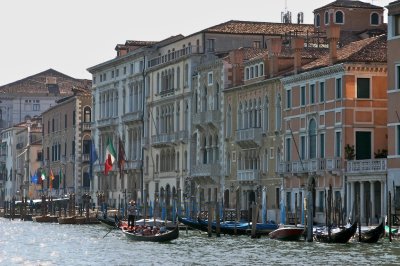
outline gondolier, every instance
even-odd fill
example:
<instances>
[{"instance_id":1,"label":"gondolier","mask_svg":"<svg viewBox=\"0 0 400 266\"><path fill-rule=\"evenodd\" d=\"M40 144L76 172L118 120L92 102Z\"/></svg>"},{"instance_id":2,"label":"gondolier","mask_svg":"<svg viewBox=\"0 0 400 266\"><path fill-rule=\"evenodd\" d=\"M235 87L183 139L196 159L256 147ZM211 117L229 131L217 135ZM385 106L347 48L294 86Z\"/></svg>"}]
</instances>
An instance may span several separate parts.
<instances>
[{"instance_id":1,"label":"gondolier","mask_svg":"<svg viewBox=\"0 0 400 266\"><path fill-rule=\"evenodd\" d=\"M130 203L130 205L128 207L128 229L130 226L134 227L135 225L135 218L137 211L135 201L131 200Z\"/></svg>"}]
</instances>

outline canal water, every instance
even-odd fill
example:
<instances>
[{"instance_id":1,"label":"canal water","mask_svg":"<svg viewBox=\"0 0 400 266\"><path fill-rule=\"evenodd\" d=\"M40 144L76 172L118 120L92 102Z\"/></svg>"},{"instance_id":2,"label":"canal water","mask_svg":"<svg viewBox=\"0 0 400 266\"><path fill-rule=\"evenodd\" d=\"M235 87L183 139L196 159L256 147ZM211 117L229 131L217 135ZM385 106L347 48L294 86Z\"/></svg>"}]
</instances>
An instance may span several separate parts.
<instances>
[{"instance_id":1,"label":"canal water","mask_svg":"<svg viewBox=\"0 0 400 266\"><path fill-rule=\"evenodd\" d=\"M208 238L207 234L196 231L181 231L178 239L168 243L157 243L133 242L127 239L117 230L111 230L101 225L70 225L46 224L16 220L12 221L4 218L0 218L0 265L146 265L275 265L279 264L290 265L400 265L400 241L391 243L386 240L376 244L362 244L358 243L340 244L332 244L297 242L282 242L264 237L256 240L246 236L225 236Z\"/></svg>"}]
</instances>

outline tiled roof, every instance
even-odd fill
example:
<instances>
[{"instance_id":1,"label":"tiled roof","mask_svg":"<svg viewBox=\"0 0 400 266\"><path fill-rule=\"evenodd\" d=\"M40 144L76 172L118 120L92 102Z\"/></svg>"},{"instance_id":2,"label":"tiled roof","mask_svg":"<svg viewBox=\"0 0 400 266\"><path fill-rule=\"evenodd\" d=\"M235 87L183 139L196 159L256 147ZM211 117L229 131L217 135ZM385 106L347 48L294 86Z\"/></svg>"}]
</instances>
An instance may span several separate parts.
<instances>
[{"instance_id":1,"label":"tiled roof","mask_svg":"<svg viewBox=\"0 0 400 266\"><path fill-rule=\"evenodd\" d=\"M281 35L292 31L305 32L303 33L314 31L314 26L311 24L290 24L280 23L262 22L240 21L232 20L206 29L205 28L204 32L215 33L221 33L244 34L253 34L276 35Z\"/></svg>"},{"instance_id":2,"label":"tiled roof","mask_svg":"<svg viewBox=\"0 0 400 266\"><path fill-rule=\"evenodd\" d=\"M359 8L378 9L383 9L383 7L378 6L370 4L370 3L360 1L348 0L337 0L335 1L330 3L322 7L315 9L314 12L319 10L321 9L325 9L328 7L336 7L355 8Z\"/></svg>"},{"instance_id":3,"label":"tiled roof","mask_svg":"<svg viewBox=\"0 0 400 266\"><path fill-rule=\"evenodd\" d=\"M387 53L386 44L386 35L383 35L375 37L369 38L351 43L337 50L337 63L346 62L386 62L387 60L386 51ZM329 65L329 54L324 56L302 67L303 72L304 71L327 66Z\"/></svg>"},{"instance_id":4,"label":"tiled roof","mask_svg":"<svg viewBox=\"0 0 400 266\"><path fill-rule=\"evenodd\" d=\"M153 41L146 41L130 40L126 40L125 45L128 46L146 46L151 45L157 42Z\"/></svg>"}]
</instances>

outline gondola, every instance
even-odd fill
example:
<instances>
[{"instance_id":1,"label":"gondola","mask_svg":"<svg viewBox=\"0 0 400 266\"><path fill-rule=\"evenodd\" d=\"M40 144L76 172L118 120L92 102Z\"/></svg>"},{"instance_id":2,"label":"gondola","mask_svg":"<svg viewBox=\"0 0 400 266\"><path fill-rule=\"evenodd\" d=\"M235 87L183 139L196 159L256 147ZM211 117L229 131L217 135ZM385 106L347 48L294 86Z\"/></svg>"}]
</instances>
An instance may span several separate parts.
<instances>
[{"instance_id":1,"label":"gondola","mask_svg":"<svg viewBox=\"0 0 400 266\"><path fill-rule=\"evenodd\" d=\"M194 220L190 218L186 218L184 217L178 216L178 222L183 224L193 229L194 229L207 232L207 226L201 223L197 220Z\"/></svg>"},{"instance_id":2,"label":"gondola","mask_svg":"<svg viewBox=\"0 0 400 266\"><path fill-rule=\"evenodd\" d=\"M98 215L96 217L97 219L100 223L109 227L115 227L117 229L119 226L119 222L118 218L115 217L117 216L112 217L108 216Z\"/></svg>"},{"instance_id":3,"label":"gondola","mask_svg":"<svg viewBox=\"0 0 400 266\"><path fill-rule=\"evenodd\" d=\"M381 237L383 237L385 230L384 222L381 222L378 226L369 230L362 232L361 231L361 235L360 242L367 243L374 243L378 242Z\"/></svg>"},{"instance_id":4,"label":"gondola","mask_svg":"<svg viewBox=\"0 0 400 266\"><path fill-rule=\"evenodd\" d=\"M337 229L341 231L339 231L333 230L330 235L327 231L319 232L318 231L314 234L314 238L317 242L332 243L346 243L351 239L349 238L353 237L356 232L357 228L357 222L354 222L350 227L342 229Z\"/></svg>"},{"instance_id":5,"label":"gondola","mask_svg":"<svg viewBox=\"0 0 400 266\"><path fill-rule=\"evenodd\" d=\"M136 241L158 242L167 242L178 238L179 236L179 227L177 226L172 230L168 230L164 233L146 235L141 233L137 233L133 231L128 230L127 227L121 227L121 229L124 234L128 239Z\"/></svg>"}]
</instances>

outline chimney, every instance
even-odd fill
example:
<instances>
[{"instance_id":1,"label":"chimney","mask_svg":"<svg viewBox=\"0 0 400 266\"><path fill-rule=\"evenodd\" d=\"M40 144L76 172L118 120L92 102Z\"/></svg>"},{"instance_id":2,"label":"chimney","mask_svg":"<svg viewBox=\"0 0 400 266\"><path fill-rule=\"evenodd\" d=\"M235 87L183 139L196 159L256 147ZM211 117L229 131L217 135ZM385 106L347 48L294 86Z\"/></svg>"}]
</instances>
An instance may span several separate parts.
<instances>
[{"instance_id":1,"label":"chimney","mask_svg":"<svg viewBox=\"0 0 400 266\"><path fill-rule=\"evenodd\" d=\"M242 47L235 50L229 52L229 56L232 66L232 72L231 81L234 86L240 82L243 78L243 64L245 52L245 51Z\"/></svg>"},{"instance_id":2,"label":"chimney","mask_svg":"<svg viewBox=\"0 0 400 266\"><path fill-rule=\"evenodd\" d=\"M269 73L270 77L273 77L278 73L279 69L278 60L278 56L281 52L282 46L282 40L279 36L279 38L271 38L267 39L267 43L269 62Z\"/></svg>"},{"instance_id":3,"label":"chimney","mask_svg":"<svg viewBox=\"0 0 400 266\"><path fill-rule=\"evenodd\" d=\"M299 37L294 37L291 41L291 47L293 52L294 62L294 73L297 74L301 68L301 51L303 50L304 46L304 39Z\"/></svg>"},{"instance_id":4,"label":"chimney","mask_svg":"<svg viewBox=\"0 0 400 266\"><path fill-rule=\"evenodd\" d=\"M337 42L339 41L340 35L340 26L332 23L328 26L327 31L327 38L329 45L329 64L332 65L336 63L337 59Z\"/></svg>"}]
</instances>

